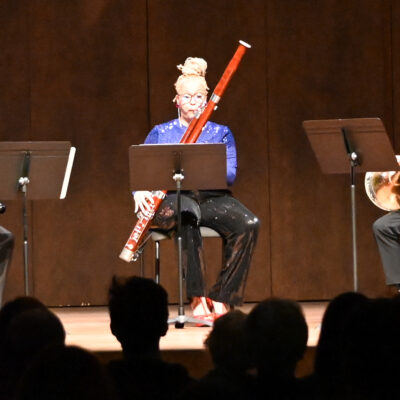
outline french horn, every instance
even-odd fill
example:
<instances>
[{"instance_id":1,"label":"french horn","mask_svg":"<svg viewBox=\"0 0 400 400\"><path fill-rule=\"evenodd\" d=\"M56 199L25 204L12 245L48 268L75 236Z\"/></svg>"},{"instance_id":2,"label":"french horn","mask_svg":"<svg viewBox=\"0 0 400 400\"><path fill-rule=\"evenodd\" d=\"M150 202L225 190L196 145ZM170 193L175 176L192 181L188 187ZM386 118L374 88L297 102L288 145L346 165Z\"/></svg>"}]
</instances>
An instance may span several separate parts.
<instances>
[{"instance_id":1,"label":"french horn","mask_svg":"<svg viewBox=\"0 0 400 400\"><path fill-rule=\"evenodd\" d=\"M386 211L391 211L400 210L400 171L388 171L384 172L367 172L364 179L366 193L371 201L378 207ZM400 164L400 156L396 155L397 162Z\"/></svg>"}]
</instances>

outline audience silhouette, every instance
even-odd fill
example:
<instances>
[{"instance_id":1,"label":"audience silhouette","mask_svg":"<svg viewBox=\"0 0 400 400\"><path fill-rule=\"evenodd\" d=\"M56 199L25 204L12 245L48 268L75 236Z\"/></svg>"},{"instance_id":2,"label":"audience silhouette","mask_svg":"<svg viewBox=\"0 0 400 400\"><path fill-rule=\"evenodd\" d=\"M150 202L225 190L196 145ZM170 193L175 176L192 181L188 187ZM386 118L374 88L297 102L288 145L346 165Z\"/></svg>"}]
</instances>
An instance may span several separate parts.
<instances>
[{"instance_id":1,"label":"audience silhouette","mask_svg":"<svg viewBox=\"0 0 400 400\"><path fill-rule=\"evenodd\" d=\"M59 319L39 302L29 299L24 300L19 299L2 309L2 337L0 359L0 399L14 399L16 390L23 374L37 354L46 347L53 344L63 344L65 339L65 331ZM25 311L20 311L25 307Z\"/></svg>"},{"instance_id":2,"label":"audience silhouette","mask_svg":"<svg viewBox=\"0 0 400 400\"><path fill-rule=\"evenodd\" d=\"M359 313L368 306L369 302L368 298L360 293L347 292L338 296L331 301L326 310L322 321L320 335L316 351L314 369L314 374L304 380L310 387L309 395L313 398L332 399L339 398L345 394L345 382L347 378L344 372L346 354L345 345L351 324L355 317Z\"/></svg>"},{"instance_id":3,"label":"audience silhouette","mask_svg":"<svg viewBox=\"0 0 400 400\"><path fill-rule=\"evenodd\" d=\"M122 346L124 359L111 361L108 366L109 373L115 385L117 393L121 399L173 399L192 382L186 369L181 365L168 363L161 360L159 344L161 337L165 335L168 329L168 299L167 292L159 285L149 279L137 277L133 277L125 280L114 278L109 293L109 310L111 322L111 330Z\"/></svg>"},{"instance_id":4,"label":"audience silhouette","mask_svg":"<svg viewBox=\"0 0 400 400\"><path fill-rule=\"evenodd\" d=\"M399 363L400 355L400 302L389 298L370 299L366 306L358 310L353 316L349 323L348 333L345 338L344 345L345 359L344 357L345 390L344 395L349 399L369 399L373 400L394 398L398 396L397 382L400 375L400 367Z\"/></svg>"},{"instance_id":5,"label":"audience silhouette","mask_svg":"<svg viewBox=\"0 0 400 400\"><path fill-rule=\"evenodd\" d=\"M247 317L246 326L246 333L249 352L257 371L256 398L281 399L297 399L300 395L299 383L295 376L296 365L305 352L308 338L308 328L301 309L294 301L273 298L262 301L254 307Z\"/></svg>"},{"instance_id":6,"label":"audience silhouette","mask_svg":"<svg viewBox=\"0 0 400 400\"><path fill-rule=\"evenodd\" d=\"M136 277L119 279L114 277L109 290L110 329L122 345L123 359L110 361L104 370L94 355L83 349L64 345L65 331L59 319L39 300L29 297L21 297L7 303L0 309L0 400L94 399L99 400L152 399L182 399L234 400L238 399L303 400L377 400L397 397L397 381L400 374L400 297L392 299L386 298L370 299L362 294L350 292L341 294L331 301L324 314L316 354L313 375L300 379L295 377L295 368L305 352L308 336L307 325L300 306L294 301L272 298L264 300L255 306L248 315L238 310L230 312L216 320L205 342L215 367L196 383L181 364L167 363L161 359L160 340L168 331L168 296L163 288L149 279Z\"/></svg>"},{"instance_id":7,"label":"audience silhouette","mask_svg":"<svg viewBox=\"0 0 400 400\"><path fill-rule=\"evenodd\" d=\"M305 387L308 387L307 398L311 399L334 400L373 400L393 398L397 397L397 382L400 371L398 360L400 359L400 301L396 299L382 298L370 299L359 293L350 292L341 294L331 301L327 308L323 318L319 341L317 346L314 372L311 376L304 379Z\"/></svg>"},{"instance_id":8,"label":"audience silhouette","mask_svg":"<svg viewBox=\"0 0 400 400\"><path fill-rule=\"evenodd\" d=\"M246 344L245 333L245 329L246 314L238 310L231 311L217 319L214 324L213 328L205 342L215 367L194 385L182 396L182 400L186 398L195 399L222 400L227 399L231 400L238 399L249 399L253 391L254 383L254 377L249 374L249 370L251 366Z\"/></svg>"},{"instance_id":9,"label":"audience silhouette","mask_svg":"<svg viewBox=\"0 0 400 400\"><path fill-rule=\"evenodd\" d=\"M15 316L25 311L39 308L44 309L48 309L45 305L37 299L33 297L25 296L27 297L18 297L15 299L4 304L0 309L0 354L1 354L4 337L5 333L10 322Z\"/></svg>"},{"instance_id":10,"label":"audience silhouette","mask_svg":"<svg viewBox=\"0 0 400 400\"><path fill-rule=\"evenodd\" d=\"M16 398L18 400L105 400L109 400L113 399L112 390L105 372L97 358L86 350L73 346L55 345L48 347L42 351L27 370L22 379L20 389Z\"/></svg>"}]
</instances>

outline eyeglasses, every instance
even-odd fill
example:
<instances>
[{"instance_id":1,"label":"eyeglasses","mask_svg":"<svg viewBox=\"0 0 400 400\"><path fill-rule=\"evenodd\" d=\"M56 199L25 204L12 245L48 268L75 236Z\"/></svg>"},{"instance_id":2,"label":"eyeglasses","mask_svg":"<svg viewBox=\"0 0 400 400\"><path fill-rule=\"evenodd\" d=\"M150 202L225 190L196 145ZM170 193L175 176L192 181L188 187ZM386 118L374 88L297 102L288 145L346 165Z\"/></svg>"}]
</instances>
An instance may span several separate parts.
<instances>
[{"instance_id":1,"label":"eyeglasses","mask_svg":"<svg viewBox=\"0 0 400 400\"><path fill-rule=\"evenodd\" d=\"M206 95L202 93L197 93L193 95L187 94L179 95L182 104L185 104L193 101L198 104L200 104L204 102L206 98Z\"/></svg>"}]
</instances>

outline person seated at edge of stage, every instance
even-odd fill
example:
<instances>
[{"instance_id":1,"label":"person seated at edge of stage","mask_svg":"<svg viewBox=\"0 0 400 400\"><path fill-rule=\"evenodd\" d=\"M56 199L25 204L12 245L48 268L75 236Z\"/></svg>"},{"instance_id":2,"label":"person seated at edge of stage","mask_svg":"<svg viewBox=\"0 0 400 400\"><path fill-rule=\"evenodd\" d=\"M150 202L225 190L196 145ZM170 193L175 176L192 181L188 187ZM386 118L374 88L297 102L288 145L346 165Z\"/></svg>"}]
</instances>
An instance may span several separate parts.
<instances>
[{"instance_id":1,"label":"person seated at edge of stage","mask_svg":"<svg viewBox=\"0 0 400 400\"><path fill-rule=\"evenodd\" d=\"M5 286L7 274L8 267L12 254L14 246L14 238L13 234L6 229L0 225L0 306L1 308L3 298L3 294ZM4 212L5 207L0 201L0 214Z\"/></svg>"},{"instance_id":2,"label":"person seated at edge of stage","mask_svg":"<svg viewBox=\"0 0 400 400\"><path fill-rule=\"evenodd\" d=\"M228 311L226 305L240 305L243 301L243 295L251 259L258 235L259 223L257 217L236 199L232 195L229 190L208 190L204 191L187 191L182 193L182 229L183 267L186 272L186 292L191 301L194 317L211 321ZM155 126L147 136L145 144L179 143L187 128L197 112L206 105L208 88L205 78L207 64L204 59L190 57L178 68L182 73L175 82L176 95L173 100L178 110L178 118ZM224 262L218 278L208 294L205 293L204 270L205 272L204 258L202 254L202 241L199 226L210 227L219 233L224 241ZM229 186L233 184L236 177L237 160L234 136L228 127L208 121L196 143L222 143L226 144L227 164L227 182ZM153 220L153 227L169 231L176 229L176 193L168 193ZM153 201L150 191L138 191L134 193L135 211L147 213Z\"/></svg>"},{"instance_id":3,"label":"person seated at edge of stage","mask_svg":"<svg viewBox=\"0 0 400 400\"><path fill-rule=\"evenodd\" d=\"M257 379L255 393L257 398L263 399L292 400L302 398L301 391L301 384L295 376L295 371L297 364L301 359L306 349L308 337L308 328L302 310L294 301L270 298L261 302L253 308L246 320L246 337L250 357L257 371Z\"/></svg>"},{"instance_id":4,"label":"person seated at edge of stage","mask_svg":"<svg viewBox=\"0 0 400 400\"><path fill-rule=\"evenodd\" d=\"M384 271L386 284L389 286L394 286L400 295L400 210L396 211L392 211L377 219L373 224L373 231L378 247Z\"/></svg>"},{"instance_id":5,"label":"person seated at edge of stage","mask_svg":"<svg viewBox=\"0 0 400 400\"><path fill-rule=\"evenodd\" d=\"M175 398L180 392L188 387L194 381L183 366L179 364L168 363L161 360L159 343L161 337L166 335L168 328L168 294L162 287L151 280L146 278L134 277L125 280L114 278L109 291L109 300L110 326L113 334L121 344L123 352L123 359L112 361L108 364L108 371L120 399L144 399L148 400L155 399L159 400Z\"/></svg>"}]
</instances>

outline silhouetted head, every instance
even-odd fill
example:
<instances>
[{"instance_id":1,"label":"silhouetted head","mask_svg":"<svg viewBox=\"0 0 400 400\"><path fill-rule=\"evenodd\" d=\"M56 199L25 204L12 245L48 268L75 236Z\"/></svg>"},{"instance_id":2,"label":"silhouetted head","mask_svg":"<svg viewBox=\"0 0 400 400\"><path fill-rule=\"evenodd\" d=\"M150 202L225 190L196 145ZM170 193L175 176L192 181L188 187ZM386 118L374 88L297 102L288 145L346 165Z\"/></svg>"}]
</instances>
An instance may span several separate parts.
<instances>
[{"instance_id":1,"label":"silhouetted head","mask_svg":"<svg viewBox=\"0 0 400 400\"><path fill-rule=\"evenodd\" d=\"M94 355L83 349L76 347L68 347L61 345L57 345L48 348L42 352L34 361L24 374L17 399L22 400L68 400L72 399L77 400L110 400L110 389L107 378L99 362Z\"/></svg>"},{"instance_id":2,"label":"silhouetted head","mask_svg":"<svg viewBox=\"0 0 400 400\"><path fill-rule=\"evenodd\" d=\"M344 365L343 369L347 386L350 390L351 397L374 399L393 398L398 396L397 384L400 373L400 302L394 299L381 298L369 300L365 307L360 308L349 321L349 325L344 337Z\"/></svg>"},{"instance_id":3,"label":"silhouetted head","mask_svg":"<svg viewBox=\"0 0 400 400\"><path fill-rule=\"evenodd\" d=\"M4 347L7 358L15 363L19 363L21 366L27 363L41 350L49 345L58 344L63 344L65 340L65 332L61 322L57 316L45 308L37 308L22 312L15 316L10 322L5 332L4 341Z\"/></svg>"},{"instance_id":4,"label":"silhouetted head","mask_svg":"<svg viewBox=\"0 0 400 400\"><path fill-rule=\"evenodd\" d=\"M0 386L1 398L14 398L16 390L19 386L22 375L35 357L44 349L48 346L55 344L63 344L65 339L65 333L62 325L58 318L46 308L39 307L27 310L19 313L12 318L7 325L3 337L2 351L0 359L1 363L0 369L2 382Z\"/></svg>"},{"instance_id":5,"label":"silhouetted head","mask_svg":"<svg viewBox=\"0 0 400 400\"><path fill-rule=\"evenodd\" d=\"M368 298L362 294L353 292L346 292L334 298L329 304L324 314L322 322L320 335L316 351L315 368L315 373L320 377L324 376L330 381L333 373L335 376L343 374L344 340L346 335L350 335L351 323L361 312L364 309L368 306L369 302Z\"/></svg>"},{"instance_id":6,"label":"silhouetted head","mask_svg":"<svg viewBox=\"0 0 400 400\"><path fill-rule=\"evenodd\" d=\"M246 314L238 310L234 310L222 316L215 321L213 328L206 340L205 343L209 350L214 364L218 367L228 370L240 372L248 369L250 365L245 338L245 328Z\"/></svg>"},{"instance_id":7,"label":"silhouetted head","mask_svg":"<svg viewBox=\"0 0 400 400\"><path fill-rule=\"evenodd\" d=\"M162 287L151 280L146 278L134 277L127 279L118 279L114 276L109 293L109 308L111 323L111 330L123 347L124 351L133 352L138 352L145 351L149 348L153 348L158 345L160 337L165 335L168 329L168 298L167 293Z\"/></svg>"},{"instance_id":8,"label":"silhouetted head","mask_svg":"<svg viewBox=\"0 0 400 400\"><path fill-rule=\"evenodd\" d=\"M272 298L263 301L256 306L250 313L247 318L246 325L246 333L249 351L260 376L288 378L294 377L294 373L297 362L302 358L306 348L308 336L308 329L301 309L298 304L292 301Z\"/></svg>"},{"instance_id":9,"label":"silhouetted head","mask_svg":"<svg viewBox=\"0 0 400 400\"><path fill-rule=\"evenodd\" d=\"M25 296L27 297L19 297L15 299L4 304L0 311L0 347L4 339L4 335L7 328L13 318L23 312L34 309L43 309L47 310L46 306L36 298Z\"/></svg>"}]
</instances>

